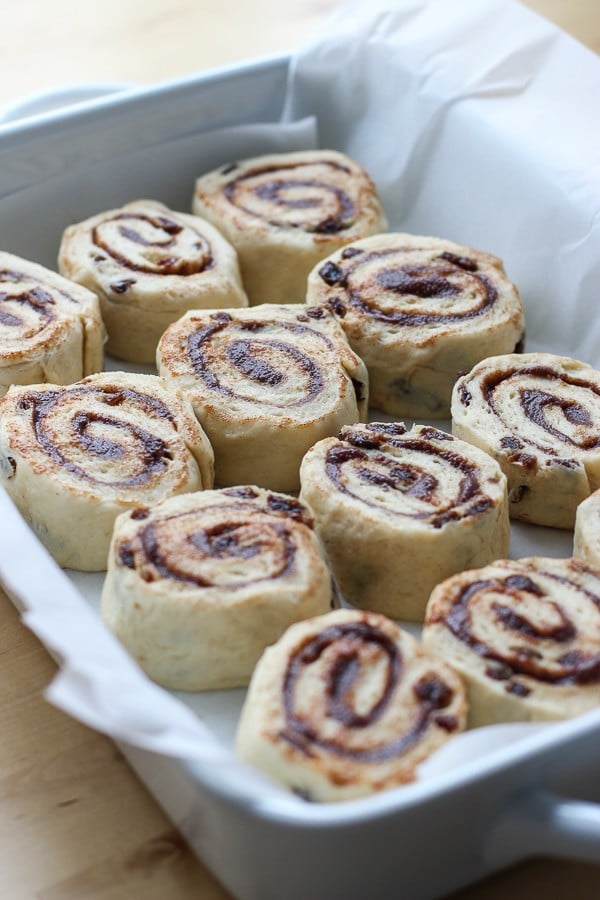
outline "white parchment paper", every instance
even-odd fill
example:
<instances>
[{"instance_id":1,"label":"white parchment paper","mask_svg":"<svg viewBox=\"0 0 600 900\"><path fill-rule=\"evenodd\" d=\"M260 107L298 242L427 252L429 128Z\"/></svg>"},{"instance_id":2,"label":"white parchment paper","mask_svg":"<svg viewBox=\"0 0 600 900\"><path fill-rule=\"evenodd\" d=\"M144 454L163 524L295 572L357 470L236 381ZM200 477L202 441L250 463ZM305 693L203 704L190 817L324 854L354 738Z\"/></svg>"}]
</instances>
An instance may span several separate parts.
<instances>
[{"instance_id":1,"label":"white parchment paper","mask_svg":"<svg viewBox=\"0 0 600 900\"><path fill-rule=\"evenodd\" d=\"M503 256L509 274L520 286L526 308L528 349L546 349L577 357L600 367L600 317L595 310L600 277L600 119L596 113L600 87L600 60L558 30L510 0L406 0L348 4L292 60L282 123L250 125L156 144L81 171L47 177L2 198L0 212L16 223L11 249L51 264L62 226L87 214L146 192L149 175L168 170L168 178L154 194L177 209L190 194L192 176L230 159L275 150L319 146L340 148L363 163L377 182L393 229L444 236ZM0 492L0 574L12 597L25 611L25 620L62 662L62 670L47 692L50 700L71 714L120 741L163 754L236 766L230 748L243 691L175 696L150 683L100 623L96 608L102 577L61 573L31 534L6 496ZM544 729L561 725L492 727L461 736L423 768L423 778L432 777ZM571 554L571 534L513 525L511 556ZM49 213L33 237L27 225L34 207L39 217L40 201Z\"/></svg>"}]
</instances>

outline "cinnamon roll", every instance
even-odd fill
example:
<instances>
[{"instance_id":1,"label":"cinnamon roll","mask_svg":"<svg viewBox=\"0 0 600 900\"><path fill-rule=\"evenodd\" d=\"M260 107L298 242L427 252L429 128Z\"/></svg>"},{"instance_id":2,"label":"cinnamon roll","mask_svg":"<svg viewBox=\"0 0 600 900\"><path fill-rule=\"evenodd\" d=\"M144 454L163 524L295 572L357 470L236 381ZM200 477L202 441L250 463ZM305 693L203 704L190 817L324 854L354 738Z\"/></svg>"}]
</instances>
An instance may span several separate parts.
<instances>
[{"instance_id":1,"label":"cinnamon roll","mask_svg":"<svg viewBox=\"0 0 600 900\"><path fill-rule=\"evenodd\" d=\"M266 650L254 672L239 723L236 741L237 754L308 799L324 801L338 801L362 796L413 781L417 765L465 726L466 705L464 688L458 676L444 663L429 656L411 635L399 629L392 621L374 613L340 610L292 626L276 644Z\"/></svg>"},{"instance_id":2,"label":"cinnamon roll","mask_svg":"<svg viewBox=\"0 0 600 900\"><path fill-rule=\"evenodd\" d=\"M469 726L476 726L507 721L563 719L600 706L600 572L575 559L549 559L534 557L520 560L500 560L482 569L455 575L435 588L428 604L423 639L426 649L451 664L467 682L469 696Z\"/></svg>"},{"instance_id":3,"label":"cinnamon roll","mask_svg":"<svg viewBox=\"0 0 600 900\"><path fill-rule=\"evenodd\" d=\"M167 329L159 344L157 360L160 374L192 401L197 417L209 436L215 452L217 485L249 483L276 490L293 491L299 489L299 467L303 455L314 442L327 435L335 434L343 424L355 422L367 414L368 377L362 361L352 352L340 327L328 312L321 310L306 311L296 305L266 305L243 310L191 311Z\"/></svg>"},{"instance_id":4,"label":"cinnamon roll","mask_svg":"<svg viewBox=\"0 0 600 900\"><path fill-rule=\"evenodd\" d=\"M405 620L422 621L429 593L440 580L463 569L485 564L508 553L509 533L505 479L498 465L484 453L442 431L426 426L415 426L408 432L401 423L377 423L343 428L338 439L329 437L309 449L301 465L301 499L310 505L334 575L343 597L354 605Z\"/></svg>"},{"instance_id":5,"label":"cinnamon roll","mask_svg":"<svg viewBox=\"0 0 600 900\"><path fill-rule=\"evenodd\" d=\"M364 361L369 371L371 406L393 416L417 418L448 418L452 388L459 372L468 370L478 361L488 356L513 351L524 337L524 313L517 289L506 277L501 261L492 255L442 239L395 233L378 235L357 241L336 252L315 267L308 278L307 301L308 306L326 306L331 309L344 329L352 347Z\"/></svg>"},{"instance_id":6,"label":"cinnamon roll","mask_svg":"<svg viewBox=\"0 0 600 900\"><path fill-rule=\"evenodd\" d=\"M212 222L237 249L245 287L252 305L268 302L304 302L307 276L314 265L336 249L354 240L385 230L387 222L373 182L363 168L344 154L329 149L269 155L230 164L197 179L192 210Z\"/></svg>"},{"instance_id":7,"label":"cinnamon roll","mask_svg":"<svg viewBox=\"0 0 600 900\"><path fill-rule=\"evenodd\" d=\"M107 352L120 359L141 363L153 363L159 337L167 326L189 309L246 306L248 302L241 283L236 253L218 231L200 218L172 211L159 202L138 199L120 209L103 212L66 229L59 252L59 266L62 274L95 292L99 298L102 316L108 332Z\"/></svg>"},{"instance_id":8,"label":"cinnamon roll","mask_svg":"<svg viewBox=\"0 0 600 900\"><path fill-rule=\"evenodd\" d=\"M174 690L206 690L247 685L255 664L266 646L278 639L292 622L329 611L331 599L330 578L308 509L295 498L247 486L189 494L163 501L153 508L144 507L122 514L116 522L102 598L102 617L152 679Z\"/></svg>"},{"instance_id":9,"label":"cinnamon roll","mask_svg":"<svg viewBox=\"0 0 600 900\"><path fill-rule=\"evenodd\" d=\"M4 252L0 252L0 397L4 395L11 384L30 384L49 381L66 384L102 369L104 332L97 298L93 293L68 281L50 270L31 262Z\"/></svg>"},{"instance_id":10,"label":"cinnamon roll","mask_svg":"<svg viewBox=\"0 0 600 900\"><path fill-rule=\"evenodd\" d=\"M533 353L520 355L511 354L484 360L456 382L452 402L453 433L486 451L497 460L508 477L510 517L533 523L561 528L573 528L577 505L600 486L600 372L576 360L545 353Z\"/></svg>"},{"instance_id":11,"label":"cinnamon roll","mask_svg":"<svg viewBox=\"0 0 600 900\"><path fill-rule=\"evenodd\" d=\"M66 388L53 384L11 388L0 402L0 481L36 533L61 566L96 572L105 568L114 520L120 512L144 503L150 505L170 495L212 486L213 466L212 449L189 404L168 388L164 381L156 376L108 373L91 376Z\"/></svg>"},{"instance_id":12,"label":"cinnamon roll","mask_svg":"<svg viewBox=\"0 0 600 900\"><path fill-rule=\"evenodd\" d=\"M600 569L600 490L597 490L592 494L577 507L574 532L573 555L585 560L590 564Z\"/></svg>"}]
</instances>

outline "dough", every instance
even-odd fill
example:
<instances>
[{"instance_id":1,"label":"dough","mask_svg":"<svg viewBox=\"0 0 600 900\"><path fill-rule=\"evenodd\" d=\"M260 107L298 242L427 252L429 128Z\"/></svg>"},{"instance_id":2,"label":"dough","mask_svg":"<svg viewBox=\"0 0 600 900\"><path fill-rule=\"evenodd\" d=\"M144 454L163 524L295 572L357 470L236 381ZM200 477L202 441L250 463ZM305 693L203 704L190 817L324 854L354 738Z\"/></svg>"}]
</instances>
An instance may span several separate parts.
<instances>
[{"instance_id":1,"label":"dough","mask_svg":"<svg viewBox=\"0 0 600 900\"><path fill-rule=\"evenodd\" d=\"M197 179L192 210L213 223L237 249L245 288L253 305L266 302L287 303L304 303L307 276L316 263L338 248L356 239L385 230L387 222L373 182L363 168L344 154L329 149L269 155L230 164Z\"/></svg>"},{"instance_id":2,"label":"dough","mask_svg":"<svg viewBox=\"0 0 600 900\"><path fill-rule=\"evenodd\" d=\"M239 723L235 746L239 756L308 799L320 801L343 800L363 796L414 780L416 766L465 726L466 714L465 689L457 675L442 662L429 656L415 639L383 616L359 611L340 610L291 626L279 641L265 651L254 672Z\"/></svg>"},{"instance_id":3,"label":"dough","mask_svg":"<svg viewBox=\"0 0 600 900\"><path fill-rule=\"evenodd\" d=\"M288 625L303 618L328 612L331 600L330 578L308 509L295 498L247 486L216 491L205 491L171 498L152 508L144 507L122 514L116 523L102 599L102 616L151 678L175 690L205 690L246 685L263 648L280 637Z\"/></svg>"},{"instance_id":4,"label":"dough","mask_svg":"<svg viewBox=\"0 0 600 900\"><path fill-rule=\"evenodd\" d=\"M192 402L194 409L215 450L217 485L252 484L276 490L295 491L299 489L299 466L304 453L314 442L327 435L336 434L341 426L367 416L368 377L362 361L352 352L338 323L324 310L307 311L296 305L264 305L247 309L215 312L191 311L168 329L159 344L157 362L160 373Z\"/></svg>"},{"instance_id":5,"label":"dough","mask_svg":"<svg viewBox=\"0 0 600 900\"><path fill-rule=\"evenodd\" d=\"M32 384L46 381L67 384L102 369L104 333L98 301L93 293L36 264L4 252L0 252L0 397L4 395L11 384Z\"/></svg>"},{"instance_id":6,"label":"dough","mask_svg":"<svg viewBox=\"0 0 600 900\"><path fill-rule=\"evenodd\" d=\"M242 287L236 253L216 229L198 217L175 212L155 201L137 200L120 209L103 212L65 230L59 254L59 269L65 276L95 292L99 297L103 319L108 332L107 352L120 359L140 363L153 363L159 338L167 326L189 309L247 306L248 301Z\"/></svg>"},{"instance_id":7,"label":"dough","mask_svg":"<svg viewBox=\"0 0 600 900\"><path fill-rule=\"evenodd\" d=\"M510 516L515 519L561 528L573 528L577 505L600 486L600 373L580 361L545 353L532 353L520 355L511 354L484 360L456 382L452 402L453 434L484 450L498 461L508 479Z\"/></svg>"},{"instance_id":8,"label":"dough","mask_svg":"<svg viewBox=\"0 0 600 900\"><path fill-rule=\"evenodd\" d=\"M119 513L144 503L150 505L170 495L213 486L213 455L209 442L193 414L191 406L156 376L105 372L65 387L50 384L11 388L0 402L0 481L34 531L61 566L88 571L104 570L114 521Z\"/></svg>"},{"instance_id":9,"label":"dough","mask_svg":"<svg viewBox=\"0 0 600 900\"><path fill-rule=\"evenodd\" d=\"M437 238L393 233L377 235L355 242L334 253L314 268L308 279L307 302L309 306L326 306L333 311L344 330L352 347L363 360L370 373L370 406L393 416L416 418L449 418L452 387L459 373L471 369L474 364L485 357L513 351L522 341L525 327L523 309L517 289L506 277L501 261L492 255Z\"/></svg>"},{"instance_id":10,"label":"dough","mask_svg":"<svg viewBox=\"0 0 600 900\"><path fill-rule=\"evenodd\" d=\"M574 534L573 555L585 560L591 565L600 569L600 489L592 494L577 507Z\"/></svg>"},{"instance_id":11,"label":"dough","mask_svg":"<svg viewBox=\"0 0 600 900\"><path fill-rule=\"evenodd\" d=\"M519 560L500 560L484 568L455 575L435 588L428 604L423 639L426 649L449 663L467 682L469 694L469 726L474 727L497 722L563 719L600 706L600 572L575 559L549 559L533 557Z\"/></svg>"},{"instance_id":12,"label":"dough","mask_svg":"<svg viewBox=\"0 0 600 900\"><path fill-rule=\"evenodd\" d=\"M375 423L343 428L338 438L327 438L308 450L301 467L301 498L311 506L332 570L342 594L349 603L400 619L422 622L429 593L439 581L462 569L483 565L508 552L509 538L506 481L498 465L484 453L430 426L415 426L408 432L401 423Z\"/></svg>"}]
</instances>

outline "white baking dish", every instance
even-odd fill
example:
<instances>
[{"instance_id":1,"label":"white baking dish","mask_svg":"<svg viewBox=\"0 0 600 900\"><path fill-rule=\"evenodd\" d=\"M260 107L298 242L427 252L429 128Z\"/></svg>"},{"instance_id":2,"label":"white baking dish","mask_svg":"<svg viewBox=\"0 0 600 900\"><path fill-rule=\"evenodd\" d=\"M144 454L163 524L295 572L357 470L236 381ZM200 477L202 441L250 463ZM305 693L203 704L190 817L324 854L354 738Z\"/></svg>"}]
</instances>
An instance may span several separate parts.
<instances>
[{"instance_id":1,"label":"white baking dish","mask_svg":"<svg viewBox=\"0 0 600 900\"><path fill-rule=\"evenodd\" d=\"M195 174L234 156L309 144L315 139L310 121L271 130L282 118L316 116L323 144L343 148L365 163L381 186L394 227L439 233L498 252L523 290L536 347L553 348L560 333L562 350L600 365L598 316L586 328L581 313L600 221L600 175L581 153L565 158L560 140L549 145L548 119L559 111L562 129L587 121L584 106L578 115L572 109L573 65L591 97L600 85L600 63L552 29L504 1L473 2L451 15L428 18L433 3L400 3L397 17L374 13L371 21L362 22L358 11L338 17L336 35L294 60L292 82L288 57L262 61L147 90L137 89L0 127L0 247L52 266L63 227L98 210L145 194L186 209ZM371 798L333 806L307 803L267 782L235 761L228 746L242 692L203 695L188 702L220 739L215 741L186 708L141 677L72 584L95 594L98 579L61 574L0 491L0 578L30 625L66 666L50 696L65 708L117 739L128 759L197 852L236 896L258 900L388 897L436 897L533 853L600 862L600 805L600 719L600 711L549 727L488 730L472 739L458 761L412 785ZM480 84L459 53L448 64L457 82L440 89L435 70L418 75L432 41L446 49L452 40L465 53L493 27L495 47L507 47L496 78L493 58ZM569 535L516 528L513 556L541 549L553 556L570 553ZM544 159L532 167L533 145L515 143L515 122L506 112L522 104L520 119L538 108L536 127ZM545 97L540 71L562 77L564 97ZM406 123L382 104L391 100L411 111L412 141L402 143ZM529 28L518 39L533 50L529 60L497 23ZM340 81L323 91L323 75L331 65L340 66ZM477 218L463 191L480 192ZM551 318L568 310L568 328L558 328ZM354 102L367 127L359 127L351 114ZM581 271L576 286L564 273ZM368 131L383 122L385 135ZM548 100L547 116L535 103ZM558 251L569 257L557 266ZM561 54L549 52L558 40ZM511 213L498 213L498 201Z\"/></svg>"}]
</instances>

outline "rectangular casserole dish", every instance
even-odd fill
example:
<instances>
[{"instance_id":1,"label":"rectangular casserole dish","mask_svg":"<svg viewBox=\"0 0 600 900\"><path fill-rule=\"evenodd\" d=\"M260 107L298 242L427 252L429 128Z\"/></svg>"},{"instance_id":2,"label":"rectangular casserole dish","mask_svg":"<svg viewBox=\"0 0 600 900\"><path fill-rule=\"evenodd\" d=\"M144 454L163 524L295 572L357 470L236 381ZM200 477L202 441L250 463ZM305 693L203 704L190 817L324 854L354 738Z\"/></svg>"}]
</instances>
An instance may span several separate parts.
<instances>
[{"instance_id":1,"label":"rectangular casserole dish","mask_svg":"<svg viewBox=\"0 0 600 900\"><path fill-rule=\"evenodd\" d=\"M569 155L548 124L554 114L562 116L556 130L577 129L586 119L585 105L572 109L578 85L600 86L599 61L526 12L492 0L432 21L431 4L416 2L399 10L381 4L367 13L355 7L338 15L335 35L293 58L273 58L146 90L137 90L0 128L0 247L53 267L62 228L94 212L139 196L153 196L176 208L187 209L194 175L224 161L224 146L235 156L311 143L312 124L291 124L315 116L321 145L345 150L365 164L383 191L392 226L421 233L439 233L504 255L509 272L523 290L536 349L554 349L559 333L564 351L600 366L596 319L586 325L582 312L599 251L599 176L582 151ZM178 702L140 676L79 593L97 597L98 579L62 574L0 492L0 579L30 626L63 662L63 671L49 695L74 715L110 734L188 841L234 895L245 898L314 898L437 897L525 856L542 853L600 862L599 781L600 711L548 727L496 733L483 754L472 741L469 760L398 791L330 807L307 803L276 788L235 761L228 747L242 692L212 695L188 702L218 737L215 741ZM569 555L570 536L520 531L512 556L543 549L550 555ZM461 50L437 69L428 57L433 45L445 51L454 41ZM537 145L529 133L521 143L518 126L536 109ZM493 26L496 61L486 55L485 32ZM564 96L549 98L549 86L560 78ZM514 47L511 32L524 22L525 30ZM563 309L569 313L567 328L556 324ZM478 53L486 71L476 73ZM336 84L330 75L338 69L343 73ZM93 664L83 648L94 647Z\"/></svg>"}]
</instances>

